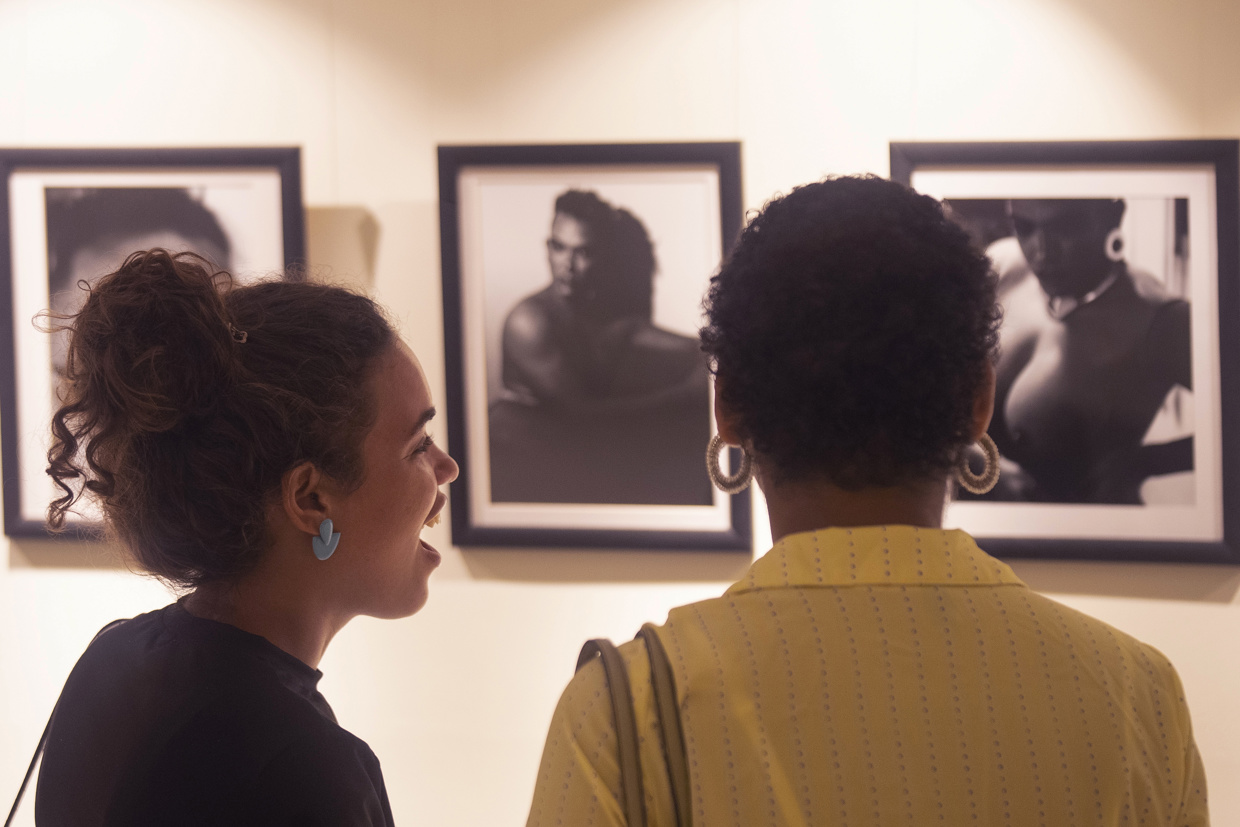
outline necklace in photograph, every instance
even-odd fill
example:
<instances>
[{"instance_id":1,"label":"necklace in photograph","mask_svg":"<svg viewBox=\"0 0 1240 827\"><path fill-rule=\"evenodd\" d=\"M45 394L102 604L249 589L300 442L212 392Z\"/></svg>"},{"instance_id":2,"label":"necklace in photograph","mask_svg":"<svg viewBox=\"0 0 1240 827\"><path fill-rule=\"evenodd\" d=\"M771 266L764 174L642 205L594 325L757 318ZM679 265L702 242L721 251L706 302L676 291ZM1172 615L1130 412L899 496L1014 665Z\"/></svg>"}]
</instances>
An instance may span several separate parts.
<instances>
[{"instance_id":1,"label":"necklace in photograph","mask_svg":"<svg viewBox=\"0 0 1240 827\"><path fill-rule=\"evenodd\" d=\"M1092 303L1104 294L1118 279L1119 271L1115 270L1108 276L1093 290L1078 298L1067 296L1056 296L1048 297L1047 304L1048 314L1057 321L1062 321L1082 306Z\"/></svg>"}]
</instances>

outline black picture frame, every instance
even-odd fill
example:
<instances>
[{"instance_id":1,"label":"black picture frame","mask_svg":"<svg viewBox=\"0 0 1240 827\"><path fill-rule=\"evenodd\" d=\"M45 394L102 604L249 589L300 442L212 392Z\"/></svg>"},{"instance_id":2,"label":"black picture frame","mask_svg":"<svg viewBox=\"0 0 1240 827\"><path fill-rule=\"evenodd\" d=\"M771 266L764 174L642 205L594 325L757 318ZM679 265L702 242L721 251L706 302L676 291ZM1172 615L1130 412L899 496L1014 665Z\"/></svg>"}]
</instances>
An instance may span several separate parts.
<instances>
[{"instance_id":1,"label":"black picture frame","mask_svg":"<svg viewBox=\"0 0 1240 827\"><path fill-rule=\"evenodd\" d=\"M305 261L305 230L302 197L300 147L246 147L232 148L0 148L0 173L5 195L0 200L0 451L3 463L4 534L13 537L52 537L88 541L100 538L99 524L83 516L69 519L65 531L52 534L43 522L47 504L56 494L44 472L52 402L51 336L33 325L35 315L50 306L52 262L58 257L49 248L48 228L60 221L79 229L84 223L66 218L89 197L103 197L110 208L99 207L97 214L122 212L105 198L122 191L141 200L143 193L166 192L179 204L190 203L224 237L220 255L241 278L293 271ZM82 277L69 267L70 278Z\"/></svg>"},{"instance_id":2,"label":"black picture frame","mask_svg":"<svg viewBox=\"0 0 1240 827\"><path fill-rule=\"evenodd\" d=\"M1154 502L1143 494L1140 505L1033 502L958 502L948 508L949 522L972 532L987 549L1002 557L1240 563L1240 359L1240 205L1240 140L1193 140L1026 142L893 142L890 146L891 178L947 202L980 242L987 243L986 220L965 217L993 209L986 203L1081 198L1121 200L1129 213L1144 208L1163 209L1168 218L1162 248L1183 264L1182 290L1191 312L1190 338L1193 411L1186 419L1192 454L1191 470L1179 478L1181 500ZM987 249L997 263L1001 244L1019 251L1028 273L1035 276L1014 233L1009 241L997 238ZM1051 313L1047 290L1036 293ZM1124 273L1131 270L1126 253Z\"/></svg>"},{"instance_id":3,"label":"black picture frame","mask_svg":"<svg viewBox=\"0 0 1240 827\"><path fill-rule=\"evenodd\" d=\"M557 501L563 494L543 493L537 502L519 502L527 494L499 494L506 461L493 427L509 390L501 380L499 331L512 308L551 282L546 244L557 195L571 189L595 192L613 208L625 208L649 229L659 262L653 322L658 325L664 309L676 317L681 339L695 338L701 298L715 269L740 231L742 216L739 142L478 146L438 146L441 244L449 438L462 472L451 488L452 541L457 546L569 548L751 550L752 538L749 493L726 497L709 486L703 458L713 419L709 409L710 387L701 407L701 443L683 439L674 452L691 451L698 459L675 459L691 478L694 495L706 497L701 506L653 502L591 503ZM505 265L487 265L482 248L498 250ZM572 478L593 481L588 470ZM593 474L608 475L608 467L598 467ZM692 205L676 213L674 204ZM625 495L640 500L642 491Z\"/></svg>"}]
</instances>

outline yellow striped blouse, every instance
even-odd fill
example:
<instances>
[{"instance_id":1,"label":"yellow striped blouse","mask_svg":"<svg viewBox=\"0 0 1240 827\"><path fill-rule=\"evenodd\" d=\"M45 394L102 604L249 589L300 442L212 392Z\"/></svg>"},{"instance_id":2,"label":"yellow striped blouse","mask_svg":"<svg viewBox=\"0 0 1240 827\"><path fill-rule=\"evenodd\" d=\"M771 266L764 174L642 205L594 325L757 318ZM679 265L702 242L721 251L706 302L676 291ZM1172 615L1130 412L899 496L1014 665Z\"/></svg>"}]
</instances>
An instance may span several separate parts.
<instances>
[{"instance_id":1,"label":"yellow striped blouse","mask_svg":"<svg viewBox=\"0 0 1240 827\"><path fill-rule=\"evenodd\" d=\"M671 659L685 736L696 827L775 825L1208 825L1205 779L1180 681L1164 655L1107 625L1030 591L1006 565L983 553L964 532L883 526L819 531L785 537L721 597L673 609L659 633ZM575 675L553 715L528 825L624 825L610 703L597 660ZM649 824L657 826L675 823L643 643L631 641L620 648L630 672L638 719Z\"/></svg>"}]
</instances>

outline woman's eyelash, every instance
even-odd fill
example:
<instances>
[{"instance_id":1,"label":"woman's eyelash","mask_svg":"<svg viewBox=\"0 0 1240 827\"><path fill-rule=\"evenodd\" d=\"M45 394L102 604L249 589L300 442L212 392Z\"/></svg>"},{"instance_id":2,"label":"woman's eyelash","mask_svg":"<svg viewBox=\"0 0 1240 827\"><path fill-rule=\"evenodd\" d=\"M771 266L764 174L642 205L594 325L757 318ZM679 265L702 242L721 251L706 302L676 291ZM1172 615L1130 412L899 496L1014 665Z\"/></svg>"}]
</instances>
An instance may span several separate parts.
<instances>
[{"instance_id":1,"label":"woman's eyelash","mask_svg":"<svg viewBox=\"0 0 1240 827\"><path fill-rule=\"evenodd\" d=\"M414 451L413 454L418 454L426 452L434 443L433 435L427 434Z\"/></svg>"}]
</instances>

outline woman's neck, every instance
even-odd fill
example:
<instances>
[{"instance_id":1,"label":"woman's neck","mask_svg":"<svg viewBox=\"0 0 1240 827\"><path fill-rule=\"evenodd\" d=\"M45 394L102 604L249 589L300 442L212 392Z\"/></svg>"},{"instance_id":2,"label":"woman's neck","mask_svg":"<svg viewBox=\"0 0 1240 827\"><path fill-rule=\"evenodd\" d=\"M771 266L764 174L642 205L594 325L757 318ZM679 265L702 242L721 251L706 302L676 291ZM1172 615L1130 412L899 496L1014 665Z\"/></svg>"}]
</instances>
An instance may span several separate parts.
<instances>
[{"instance_id":1,"label":"woman's neck","mask_svg":"<svg viewBox=\"0 0 1240 827\"><path fill-rule=\"evenodd\" d=\"M1122 277L1127 275L1126 267L1122 263L1118 263L1104 273L1102 278L1089 289L1079 295L1071 296L1047 296L1047 303L1048 314L1057 321L1062 321L1081 307L1091 304L1099 299L1111 289Z\"/></svg>"},{"instance_id":2,"label":"woman's neck","mask_svg":"<svg viewBox=\"0 0 1240 827\"><path fill-rule=\"evenodd\" d=\"M191 615L228 624L261 637L315 669L332 638L347 621L330 618L312 609L296 591L280 588L268 588L261 582L262 578L252 575L237 583L212 583L201 586L183 599L182 604Z\"/></svg>"},{"instance_id":3,"label":"woman's neck","mask_svg":"<svg viewBox=\"0 0 1240 827\"><path fill-rule=\"evenodd\" d=\"M941 528L943 511L947 492L946 479L904 486L879 488L873 487L850 491L825 481L787 481L776 484L763 483L759 480L767 502L773 540L777 541L788 535L827 528L894 524L933 528Z\"/></svg>"}]
</instances>

